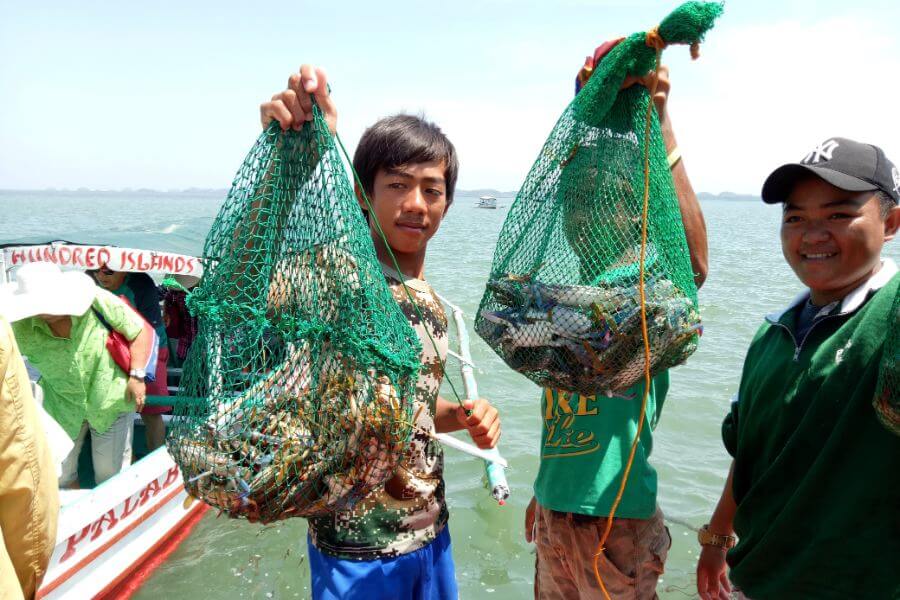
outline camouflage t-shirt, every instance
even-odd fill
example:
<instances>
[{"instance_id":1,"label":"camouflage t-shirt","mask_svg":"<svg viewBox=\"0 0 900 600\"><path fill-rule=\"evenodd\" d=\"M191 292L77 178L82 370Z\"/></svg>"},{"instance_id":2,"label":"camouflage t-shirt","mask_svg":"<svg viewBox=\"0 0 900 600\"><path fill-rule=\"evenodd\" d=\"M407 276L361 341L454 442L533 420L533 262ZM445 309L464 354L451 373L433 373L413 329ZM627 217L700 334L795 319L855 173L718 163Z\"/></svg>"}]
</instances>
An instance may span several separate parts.
<instances>
[{"instance_id":1,"label":"camouflage t-shirt","mask_svg":"<svg viewBox=\"0 0 900 600\"><path fill-rule=\"evenodd\" d=\"M443 453L440 444L426 433L433 429L436 402L442 378L441 363L446 359L448 343L446 315L433 290L427 282L402 276L389 267L381 265L392 294L418 336L422 346L422 362L413 409L415 429L406 454L393 476L384 486L368 495L351 509L324 516L309 519L309 531L313 544L322 552L342 558L368 560L407 554L427 545L440 534L447 522L448 514L444 496ZM421 322L401 283L401 276L425 320ZM428 334L433 338L440 354L436 354Z\"/></svg>"}]
</instances>

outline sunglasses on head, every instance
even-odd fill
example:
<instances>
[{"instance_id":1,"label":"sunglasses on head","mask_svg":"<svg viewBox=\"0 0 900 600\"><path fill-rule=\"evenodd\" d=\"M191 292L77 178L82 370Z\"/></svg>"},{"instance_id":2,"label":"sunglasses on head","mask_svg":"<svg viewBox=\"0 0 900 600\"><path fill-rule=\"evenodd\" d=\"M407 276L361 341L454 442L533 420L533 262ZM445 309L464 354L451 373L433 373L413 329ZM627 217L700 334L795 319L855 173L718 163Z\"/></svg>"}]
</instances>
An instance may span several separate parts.
<instances>
[{"instance_id":1,"label":"sunglasses on head","mask_svg":"<svg viewBox=\"0 0 900 600\"><path fill-rule=\"evenodd\" d=\"M112 270L106 267L102 267L97 270L97 272L107 276L111 276L115 274L115 271Z\"/></svg>"}]
</instances>

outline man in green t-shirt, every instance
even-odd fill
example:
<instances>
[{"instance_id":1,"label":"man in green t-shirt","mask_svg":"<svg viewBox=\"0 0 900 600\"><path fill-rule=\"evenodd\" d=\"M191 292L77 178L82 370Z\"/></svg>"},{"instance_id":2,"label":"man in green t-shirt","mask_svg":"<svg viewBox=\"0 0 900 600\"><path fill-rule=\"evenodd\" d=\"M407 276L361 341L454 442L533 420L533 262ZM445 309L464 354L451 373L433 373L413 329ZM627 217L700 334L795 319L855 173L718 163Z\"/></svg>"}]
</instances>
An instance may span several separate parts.
<instances>
[{"instance_id":1,"label":"man in green t-shirt","mask_svg":"<svg viewBox=\"0 0 900 600\"><path fill-rule=\"evenodd\" d=\"M542 599L603 598L594 570L594 557L621 482L633 440L637 433L644 388L643 381L614 397L585 397L574 393L548 389L543 390L542 411L541 460L533 497L526 512L525 539L536 544L535 596ZM656 502L658 474L648 461L652 448L652 428L656 425L669 385L668 371L657 375L651 385L644 425L621 502L617 507L609 536L597 564L606 591L614 598L653 598L671 540ZM707 237L702 213L679 154L666 104L669 89L668 70L661 66L654 100L670 162L697 287L703 284L707 270ZM582 82L606 53L618 42L601 44L578 79Z\"/></svg>"},{"instance_id":2,"label":"man in green t-shirt","mask_svg":"<svg viewBox=\"0 0 900 600\"><path fill-rule=\"evenodd\" d=\"M900 173L879 148L843 138L829 138L798 163L781 166L765 181L761 195L766 203L782 203L782 254L807 289L784 310L768 316L751 343L743 368L738 394L723 424L724 445L733 458L726 485L711 520L700 532L701 553L697 569L698 593L704 599L728 598L732 581L743 598L863 598L870 600L900 598L900 519L900 488L894 479L900 468L900 437L879 420L875 405L875 391L887 333L900 325L893 308L900 284L895 263L881 257L883 245L894 237L900 225Z\"/></svg>"}]
</instances>

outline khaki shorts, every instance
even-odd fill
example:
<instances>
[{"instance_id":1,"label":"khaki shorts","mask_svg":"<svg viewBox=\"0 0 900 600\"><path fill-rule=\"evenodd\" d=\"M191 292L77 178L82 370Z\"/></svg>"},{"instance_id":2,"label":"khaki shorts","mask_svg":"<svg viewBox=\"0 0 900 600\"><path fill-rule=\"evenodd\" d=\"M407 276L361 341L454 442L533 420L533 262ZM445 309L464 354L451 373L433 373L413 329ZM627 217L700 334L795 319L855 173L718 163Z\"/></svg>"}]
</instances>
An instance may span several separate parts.
<instances>
[{"instance_id":1,"label":"khaki shorts","mask_svg":"<svg viewBox=\"0 0 900 600\"><path fill-rule=\"evenodd\" d=\"M534 597L544 600L564 599L569 600L605 598L594 574L593 559L608 519L604 517L596 517L553 511L537 505L535 515L535 539L537 552ZM657 598L656 589L658 578L664 571L664 565L672 540L664 522L662 512L658 509L650 519L615 518L604 552L598 559L598 569L605 588L611 598L641 600Z\"/></svg>"}]
</instances>

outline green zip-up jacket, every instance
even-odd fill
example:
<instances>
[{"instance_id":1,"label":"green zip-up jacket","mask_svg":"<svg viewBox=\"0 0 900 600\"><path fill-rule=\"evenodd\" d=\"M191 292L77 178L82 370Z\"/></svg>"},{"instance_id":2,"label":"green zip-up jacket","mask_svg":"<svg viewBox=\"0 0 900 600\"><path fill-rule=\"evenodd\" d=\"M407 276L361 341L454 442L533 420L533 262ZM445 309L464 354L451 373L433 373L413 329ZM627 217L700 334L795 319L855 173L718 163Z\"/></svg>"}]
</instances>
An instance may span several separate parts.
<instances>
[{"instance_id":1,"label":"green zip-up jacket","mask_svg":"<svg viewBox=\"0 0 900 600\"><path fill-rule=\"evenodd\" d=\"M872 405L884 341L893 319L891 308L900 283L894 263L886 260L877 274L841 301L825 307L802 341L794 338L795 316L809 294L802 295L787 310L769 317L755 336L745 360L738 396L723 424L723 439L734 460L733 493L738 506L733 525L740 542L728 554L731 580L751 599L860 598L874 600L900 597L900 439L879 423Z\"/></svg>"}]
</instances>

